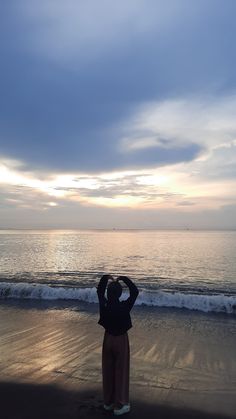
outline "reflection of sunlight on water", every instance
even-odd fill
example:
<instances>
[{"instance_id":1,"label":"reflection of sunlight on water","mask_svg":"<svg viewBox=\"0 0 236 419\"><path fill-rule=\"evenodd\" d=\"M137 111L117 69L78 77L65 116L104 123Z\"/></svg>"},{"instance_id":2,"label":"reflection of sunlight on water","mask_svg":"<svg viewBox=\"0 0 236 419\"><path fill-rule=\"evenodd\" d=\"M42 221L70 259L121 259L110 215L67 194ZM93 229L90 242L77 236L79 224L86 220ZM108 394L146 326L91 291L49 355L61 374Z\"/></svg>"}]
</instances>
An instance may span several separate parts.
<instances>
[{"instance_id":1,"label":"reflection of sunlight on water","mask_svg":"<svg viewBox=\"0 0 236 419\"><path fill-rule=\"evenodd\" d=\"M193 367L194 363L194 350L192 349L188 350L187 348L186 353L185 353L181 356L180 357L175 366L179 368Z\"/></svg>"},{"instance_id":2,"label":"reflection of sunlight on water","mask_svg":"<svg viewBox=\"0 0 236 419\"><path fill-rule=\"evenodd\" d=\"M167 310L159 311L158 315L151 310L136 309L133 315L134 328L130 331L131 359L131 384L137 384L141 386L150 386L177 390L214 392L223 388L227 391L235 391L235 380L236 364L234 358L234 340L235 324L234 319L218 319L201 314L178 313ZM103 329L97 325L98 314L86 311L48 310L22 310L6 307L1 313L0 339L1 353L0 373L3 378L14 380L63 383L68 382L78 385L80 380L92 383L101 383L101 354L103 334ZM223 338L227 345L227 356L222 344Z\"/></svg>"},{"instance_id":3,"label":"reflection of sunlight on water","mask_svg":"<svg viewBox=\"0 0 236 419\"><path fill-rule=\"evenodd\" d=\"M131 347L132 359L132 382L141 386L147 386L147 381L149 386L178 390L208 392L208 394L224 389L224 391L235 392L235 380L236 364L234 360L234 339L227 324L223 325L212 322L212 319L202 316L183 315L178 318L177 314L166 311L162 313L160 311L158 316L152 317L151 313L145 317L141 312L137 315L139 320L135 328L132 332L136 338L132 343ZM227 342L227 346L229 351L227 356L225 356L225 349L222 340L223 335ZM231 321L233 327L235 327L233 318ZM225 336L224 326L227 331Z\"/></svg>"},{"instance_id":4,"label":"reflection of sunlight on water","mask_svg":"<svg viewBox=\"0 0 236 419\"><path fill-rule=\"evenodd\" d=\"M22 324L20 325L16 316L21 313L15 311L14 325L15 329L11 334L11 345L9 346L10 341L5 339L6 346L0 339L1 349L1 362L5 367L2 373L17 379L30 377L41 381L56 380L60 379L61 374L64 379L69 377L90 379L92 377L100 380L100 365L98 361L101 357L101 344L100 329L96 328L95 333L91 334L91 324L89 321L89 316L83 313L44 311L36 312L22 313L26 321L22 321L22 315L18 316ZM29 323L33 325L39 321L38 327L29 327ZM8 359L10 359L15 360L9 365Z\"/></svg>"},{"instance_id":5,"label":"reflection of sunlight on water","mask_svg":"<svg viewBox=\"0 0 236 419\"><path fill-rule=\"evenodd\" d=\"M184 286L229 288L234 286L236 271L235 251L236 247L236 232L146 231L55 231L48 231L30 231L1 234L0 278L6 279L6 275L13 275L12 280L29 280L50 281L59 280L69 284L71 280L78 283L94 285L102 273L107 272L115 275L126 274L143 283L165 287Z\"/></svg>"}]
</instances>

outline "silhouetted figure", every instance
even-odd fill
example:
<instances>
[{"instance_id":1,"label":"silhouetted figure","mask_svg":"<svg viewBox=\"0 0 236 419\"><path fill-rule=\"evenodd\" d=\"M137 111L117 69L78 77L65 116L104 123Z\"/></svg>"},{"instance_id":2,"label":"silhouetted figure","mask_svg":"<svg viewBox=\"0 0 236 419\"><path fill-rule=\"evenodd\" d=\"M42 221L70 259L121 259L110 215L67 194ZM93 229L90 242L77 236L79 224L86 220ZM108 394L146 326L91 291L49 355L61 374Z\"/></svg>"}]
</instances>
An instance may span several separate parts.
<instances>
[{"instance_id":1,"label":"silhouetted figure","mask_svg":"<svg viewBox=\"0 0 236 419\"><path fill-rule=\"evenodd\" d=\"M98 323L105 328L102 353L103 392L104 396L104 408L107 410L114 410L114 415L120 415L130 410L129 397L129 373L130 359L129 340L127 331L132 327L130 312L134 304L139 292L135 284L127 276L121 276L115 281L111 275L104 275L100 281L97 290L100 308L100 318ZM129 298L124 301L119 301L122 291L122 287L119 281L123 281L128 286L130 294ZM104 295L107 286L107 299ZM108 286L108 280L111 280Z\"/></svg>"}]
</instances>

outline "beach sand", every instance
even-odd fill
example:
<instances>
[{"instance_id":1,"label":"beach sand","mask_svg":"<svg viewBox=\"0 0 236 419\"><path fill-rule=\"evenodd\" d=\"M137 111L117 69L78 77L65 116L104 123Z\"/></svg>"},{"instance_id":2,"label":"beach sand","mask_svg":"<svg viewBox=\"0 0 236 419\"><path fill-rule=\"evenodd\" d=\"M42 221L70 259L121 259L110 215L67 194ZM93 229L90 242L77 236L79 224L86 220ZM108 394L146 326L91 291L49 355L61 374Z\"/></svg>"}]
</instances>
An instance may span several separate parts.
<instances>
[{"instance_id":1,"label":"beach sand","mask_svg":"<svg viewBox=\"0 0 236 419\"><path fill-rule=\"evenodd\" d=\"M2 301L0 308L1 323L0 328L0 419L10 419L85 418L112 416L112 413L104 412L102 406L101 361L101 349L104 329L97 325L98 314L96 305L80 303L77 308L60 305L53 307L54 303L43 303ZM132 409L128 416L132 418L227 418L236 418L236 322L234 317L221 314L207 314L185 310L155 309L138 307L133 310L133 327L129 333L131 349L131 365L130 398Z\"/></svg>"}]
</instances>

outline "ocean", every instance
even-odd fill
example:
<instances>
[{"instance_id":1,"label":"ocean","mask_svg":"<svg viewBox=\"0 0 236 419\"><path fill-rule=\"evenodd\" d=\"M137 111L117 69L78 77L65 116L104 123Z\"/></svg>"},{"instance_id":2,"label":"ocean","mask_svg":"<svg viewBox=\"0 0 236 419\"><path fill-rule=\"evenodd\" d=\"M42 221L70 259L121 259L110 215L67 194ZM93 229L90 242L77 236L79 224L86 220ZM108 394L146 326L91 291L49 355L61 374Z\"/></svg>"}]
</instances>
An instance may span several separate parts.
<instances>
[{"instance_id":1,"label":"ocean","mask_svg":"<svg viewBox=\"0 0 236 419\"><path fill-rule=\"evenodd\" d=\"M27 382L38 394L42 394L42 389L61 388L75 391L76 397L75 413L78 417L78 400L80 396L83 411L99 415L100 410L93 403L101 404L102 382L102 346L104 329L97 324L99 315L96 287L101 276L105 273L129 276L137 285L140 291L131 315L133 327L129 331L131 358L130 382L132 410L139 412L139 403L144 403L145 409L152 405L156 417L161 405L173 409L174 417L179 415L179 409L195 411L194 417L202 417L202 412L211 412L216 416L235 419L236 405L236 360L235 356L236 338L236 232L230 231L81 231L77 230L39 231L1 230L0 235L0 370L2 390L10 383L15 386L18 397ZM95 399L87 400L83 389L97 395ZM25 398L24 406L28 406L29 394ZM125 289L122 298L126 298L129 293ZM71 396L68 405L71 411ZM7 403L7 409L14 405ZM88 411L83 410L86 404Z\"/></svg>"},{"instance_id":2,"label":"ocean","mask_svg":"<svg viewBox=\"0 0 236 419\"><path fill-rule=\"evenodd\" d=\"M0 230L0 299L5 300L15 299L28 300L57 300L57 304L74 301L82 301L93 304L97 302L96 287L101 276L106 272L116 276L127 275L136 283L140 291L136 304L140 306L165 307L183 310L194 310L206 312L222 312L234 316L236 312L236 231L200 231L112 230ZM123 298L127 297L126 289L123 294Z\"/></svg>"}]
</instances>

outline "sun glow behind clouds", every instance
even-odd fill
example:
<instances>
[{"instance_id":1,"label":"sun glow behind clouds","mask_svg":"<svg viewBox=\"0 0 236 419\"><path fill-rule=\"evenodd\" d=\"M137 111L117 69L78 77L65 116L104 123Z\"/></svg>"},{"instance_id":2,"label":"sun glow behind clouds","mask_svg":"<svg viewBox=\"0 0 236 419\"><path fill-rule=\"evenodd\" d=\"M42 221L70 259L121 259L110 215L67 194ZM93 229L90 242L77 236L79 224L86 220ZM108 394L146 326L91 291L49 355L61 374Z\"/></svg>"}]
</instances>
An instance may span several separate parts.
<instances>
[{"instance_id":1,"label":"sun glow behind clouds","mask_svg":"<svg viewBox=\"0 0 236 419\"><path fill-rule=\"evenodd\" d=\"M6 198L7 203L19 207L29 207L43 210L60 206L72 202L87 206L98 206L114 208L135 208L139 209L168 208L180 207L187 212L191 206L191 211L206 208L216 207L228 202L232 189L235 185L233 181L227 183L219 181L212 182L200 181L199 177L195 174L191 164L182 164L167 166L162 168L146 171L130 171L111 173L106 173L99 175L71 174L50 176L47 180L38 179L35 175L17 169L17 165L2 161L0 165L0 185L17 188L17 196L13 190ZM42 204L40 208L31 195L40 197ZM54 201L49 200L52 196ZM20 192L22 187L22 195Z\"/></svg>"},{"instance_id":2,"label":"sun glow behind clouds","mask_svg":"<svg viewBox=\"0 0 236 419\"><path fill-rule=\"evenodd\" d=\"M180 208L184 211L194 211L211 208L216 209L226 205L236 204L235 192L236 186L235 174L236 160L236 142L235 138L236 126L235 118L236 96L221 99L215 104L208 100L171 100L160 103L152 103L141 109L137 110L133 117L126 124L127 137L120 139L120 153L142 152L153 148L153 153L161 153L163 149L167 150L177 146L181 148L188 143L200 144L202 152L190 161L174 162L155 168L131 170L122 170L96 174L75 172L66 174L61 173L55 174L45 173L43 178L36 173L25 170L22 161L0 159L0 185L8 191L5 195L5 199L8 204L17 206L48 209L72 203L85 206L98 206L114 208L157 209L167 209ZM42 206L35 202L37 195L42 202Z\"/></svg>"}]
</instances>

